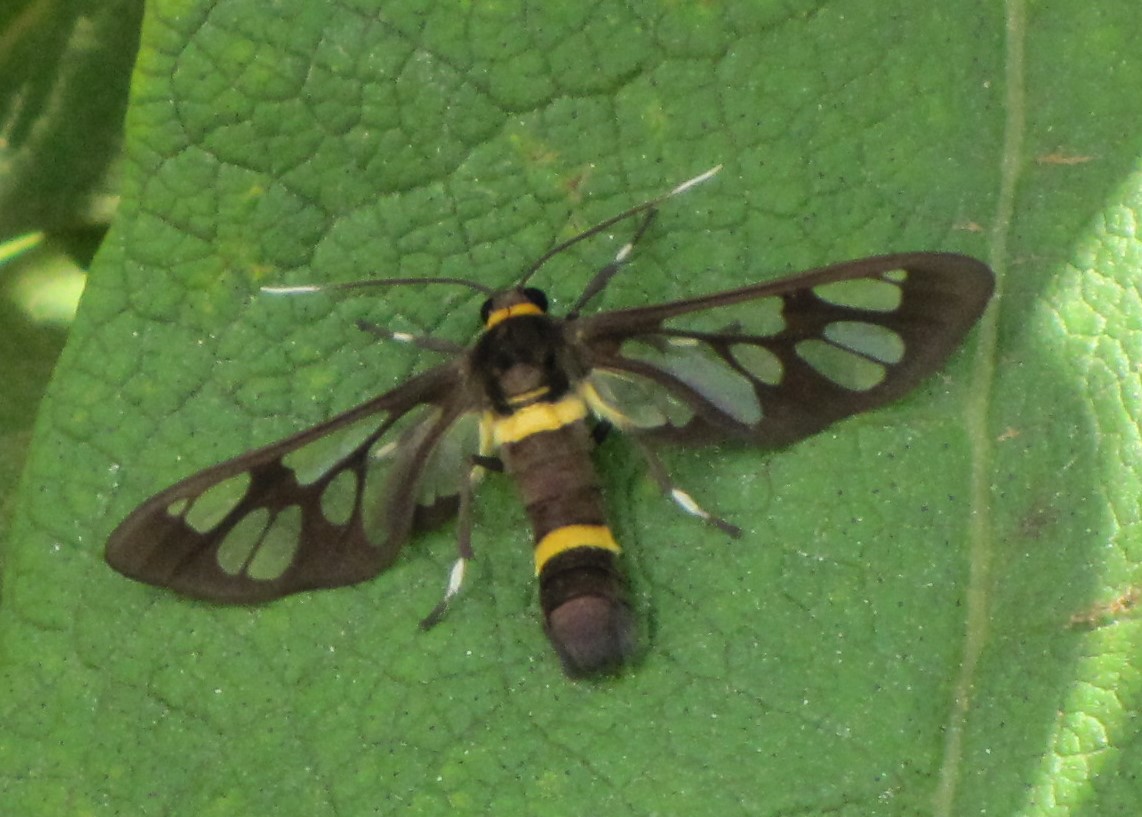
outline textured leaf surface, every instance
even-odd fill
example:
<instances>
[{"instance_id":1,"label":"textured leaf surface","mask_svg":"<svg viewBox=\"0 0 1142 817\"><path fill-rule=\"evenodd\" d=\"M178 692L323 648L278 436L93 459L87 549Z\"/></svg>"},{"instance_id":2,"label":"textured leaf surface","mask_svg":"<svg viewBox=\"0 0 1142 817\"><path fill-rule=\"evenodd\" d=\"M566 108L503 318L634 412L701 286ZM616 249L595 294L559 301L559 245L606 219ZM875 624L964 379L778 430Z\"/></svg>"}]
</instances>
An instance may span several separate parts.
<instances>
[{"instance_id":1,"label":"textured leaf surface","mask_svg":"<svg viewBox=\"0 0 1142 817\"><path fill-rule=\"evenodd\" d=\"M43 412L7 558L1 619L0 795L14 814L587 814L1118 815L1137 810L1141 625L1132 607L1142 580L1137 468L1140 391L1138 99L1137 9L1122 1L1080 14L1061 3L916 12L904 3L547 6L553 5L163 1L149 6L128 121L125 198ZM593 685L565 681L538 627L523 516L503 479L481 485L475 534L479 560L464 596L444 624L424 635L414 625L438 599L453 546L448 530L424 538L374 583L248 609L217 609L126 582L101 562L105 536L133 505L184 474L317 421L386 388L426 361L353 330L356 316L463 340L474 330L478 300L462 290L408 290L348 299L258 297L259 285L440 273L505 283L553 240L723 161L719 179L672 202L600 306L650 302L740 285L799 268L879 252L946 248L985 257L1002 274L1001 296L965 351L915 396L773 456L742 450L679 452L670 458L678 482L747 530L737 543L672 511L620 440L599 456L651 643L644 662L625 679ZM625 233L557 258L536 281L565 305Z\"/></svg>"}]
</instances>

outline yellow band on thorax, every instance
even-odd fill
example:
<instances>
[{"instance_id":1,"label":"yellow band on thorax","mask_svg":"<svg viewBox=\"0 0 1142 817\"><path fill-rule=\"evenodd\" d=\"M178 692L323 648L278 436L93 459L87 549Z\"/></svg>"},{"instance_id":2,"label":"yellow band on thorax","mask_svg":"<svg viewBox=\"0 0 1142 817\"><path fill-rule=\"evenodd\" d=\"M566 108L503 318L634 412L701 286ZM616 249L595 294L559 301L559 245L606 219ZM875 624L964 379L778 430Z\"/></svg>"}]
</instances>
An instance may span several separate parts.
<instances>
[{"instance_id":1,"label":"yellow band on thorax","mask_svg":"<svg viewBox=\"0 0 1142 817\"><path fill-rule=\"evenodd\" d=\"M538 576L546 563L556 556L569 550L584 547L604 549L617 554L621 552L608 527L600 525L569 525L552 530L537 543L534 553L536 575Z\"/></svg>"},{"instance_id":2,"label":"yellow band on thorax","mask_svg":"<svg viewBox=\"0 0 1142 817\"><path fill-rule=\"evenodd\" d=\"M543 311L538 305L528 302L524 302L497 309L491 312L485 322L485 330L489 330L505 320L509 318L525 315L542 315Z\"/></svg>"},{"instance_id":3,"label":"yellow band on thorax","mask_svg":"<svg viewBox=\"0 0 1142 817\"><path fill-rule=\"evenodd\" d=\"M493 440L496 446L517 442L531 435L539 432L555 430L584 419L587 415L587 407L583 400L575 395L570 395L558 401L534 403L523 407L504 417L496 417L492 419Z\"/></svg>"},{"instance_id":4,"label":"yellow band on thorax","mask_svg":"<svg viewBox=\"0 0 1142 817\"><path fill-rule=\"evenodd\" d=\"M538 401L550 393L550 387L546 386L542 386L535 389L519 394L508 397L506 402L511 406L515 406L522 407L528 404Z\"/></svg>"}]
</instances>

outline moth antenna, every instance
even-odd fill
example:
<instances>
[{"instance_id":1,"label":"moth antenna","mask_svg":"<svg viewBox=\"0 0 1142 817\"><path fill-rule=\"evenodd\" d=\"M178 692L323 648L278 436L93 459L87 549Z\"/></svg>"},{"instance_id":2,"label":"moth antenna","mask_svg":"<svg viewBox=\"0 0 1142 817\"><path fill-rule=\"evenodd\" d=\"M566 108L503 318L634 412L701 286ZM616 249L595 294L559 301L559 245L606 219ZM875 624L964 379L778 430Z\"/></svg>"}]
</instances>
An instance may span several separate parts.
<instances>
[{"instance_id":1,"label":"moth antenna","mask_svg":"<svg viewBox=\"0 0 1142 817\"><path fill-rule=\"evenodd\" d=\"M700 174L679 184L666 193L641 203L615 216L609 218L554 246L529 267L516 284L520 288L551 258L577 243L595 235L614 224L644 212L652 211L663 202L708 180L722 170L723 165L719 164ZM424 278L392 278L356 281L321 285L267 286L259 288L262 293L281 295L306 294L330 291L342 291L389 286L431 284L459 285L467 287L490 297L496 294L497 290L470 280L450 277L428 277ZM647 229L645 224L636 234L635 238L624 246L616 259L616 266L604 280L591 282L594 287L592 294L597 293L630 253L637 238Z\"/></svg>"},{"instance_id":2,"label":"moth antenna","mask_svg":"<svg viewBox=\"0 0 1142 817\"><path fill-rule=\"evenodd\" d=\"M261 292L269 294L305 294L329 291L341 291L389 286L432 284L458 285L467 287L488 296L494 295L497 291L471 280L447 277L427 277L425 278L392 278L355 281L322 285L272 286L264 286L260 288Z\"/></svg>"},{"instance_id":3,"label":"moth antenna","mask_svg":"<svg viewBox=\"0 0 1142 817\"><path fill-rule=\"evenodd\" d=\"M666 193L641 203L601 222L551 248L527 269L516 285L521 287L551 258L577 243L595 235L613 225L641 213L652 210L665 201L688 190L693 187L708 180L721 171L724 166L720 164L700 174L681 183Z\"/></svg>"}]
</instances>

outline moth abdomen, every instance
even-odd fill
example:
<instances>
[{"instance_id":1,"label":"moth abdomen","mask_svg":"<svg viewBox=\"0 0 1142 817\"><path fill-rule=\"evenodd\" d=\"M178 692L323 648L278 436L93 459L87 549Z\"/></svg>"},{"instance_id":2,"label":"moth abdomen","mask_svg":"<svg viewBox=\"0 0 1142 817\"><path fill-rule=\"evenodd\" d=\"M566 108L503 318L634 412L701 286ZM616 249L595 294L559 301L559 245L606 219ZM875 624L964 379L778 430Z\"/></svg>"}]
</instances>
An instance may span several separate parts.
<instances>
[{"instance_id":1,"label":"moth abdomen","mask_svg":"<svg viewBox=\"0 0 1142 817\"><path fill-rule=\"evenodd\" d=\"M533 403L493 422L505 469L515 481L533 531L536 574L539 580L545 632L562 661L568 676L587 676L614 672L630 659L637 649L634 619L627 600L627 584L617 557L620 550L607 526L599 480L590 456L591 442L586 420L586 404L575 394L558 400Z\"/></svg>"},{"instance_id":2,"label":"moth abdomen","mask_svg":"<svg viewBox=\"0 0 1142 817\"><path fill-rule=\"evenodd\" d=\"M545 631L569 676L580 677L614 673L633 658L638 648L635 620L627 599L629 587L618 563L618 554L608 549L589 545L573 547L549 559L540 570L540 597Z\"/></svg>"}]
</instances>

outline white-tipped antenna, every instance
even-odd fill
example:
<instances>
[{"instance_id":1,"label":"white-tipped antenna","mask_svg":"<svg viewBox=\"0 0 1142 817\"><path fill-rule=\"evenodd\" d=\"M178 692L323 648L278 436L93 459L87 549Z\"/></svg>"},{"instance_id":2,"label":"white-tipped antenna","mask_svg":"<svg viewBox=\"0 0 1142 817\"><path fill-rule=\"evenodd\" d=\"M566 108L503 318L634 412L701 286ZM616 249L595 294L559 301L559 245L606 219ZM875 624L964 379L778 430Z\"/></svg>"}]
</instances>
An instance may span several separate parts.
<instances>
[{"instance_id":1,"label":"white-tipped antenna","mask_svg":"<svg viewBox=\"0 0 1142 817\"><path fill-rule=\"evenodd\" d=\"M322 291L323 287L316 285L301 285L297 286L280 286L282 287L266 286L260 287L261 292L269 294L292 294L313 293Z\"/></svg>"},{"instance_id":2,"label":"white-tipped antenna","mask_svg":"<svg viewBox=\"0 0 1142 817\"><path fill-rule=\"evenodd\" d=\"M681 183L666 193L637 205L595 225L565 241L554 246L529 267L516 285L522 287L539 268L554 256L581 241L597 234L614 224L644 212L652 211L665 201L688 190L693 187L708 180L717 174L724 166L720 164L696 176ZM645 226L636 231L639 236L645 230ZM580 305L586 301L582 297ZM591 294L597 294L597 289Z\"/></svg>"},{"instance_id":3,"label":"white-tipped antenna","mask_svg":"<svg viewBox=\"0 0 1142 817\"><path fill-rule=\"evenodd\" d=\"M394 278L356 281L323 285L273 286L264 286L259 289L266 294L303 294L332 291L340 291L389 286L435 284L443 284L464 286L489 296L494 295L496 290L473 281L458 278L438 277L428 277L424 278Z\"/></svg>"},{"instance_id":4,"label":"white-tipped antenna","mask_svg":"<svg viewBox=\"0 0 1142 817\"><path fill-rule=\"evenodd\" d=\"M573 309L573 313L600 291L629 256L634 244L648 226L654 210L663 202L709 180L723 169L723 165L719 164L702 173L679 184L668 192L623 211L554 246L530 266L515 285L521 287L553 256L617 223L642 213L648 213L648 217L636 232L634 238L621 248L614 261L598 273L589 284ZM443 284L464 286L489 296L496 294L496 290L470 280L442 277L396 278L356 281L323 285L267 286L260 288L263 293L278 295L308 294L312 293L404 285Z\"/></svg>"},{"instance_id":5,"label":"white-tipped antenna","mask_svg":"<svg viewBox=\"0 0 1142 817\"><path fill-rule=\"evenodd\" d=\"M661 197L660 201L682 193L697 185L709 180L723 169L723 165L719 164L699 175L680 184L667 194Z\"/></svg>"}]
</instances>

